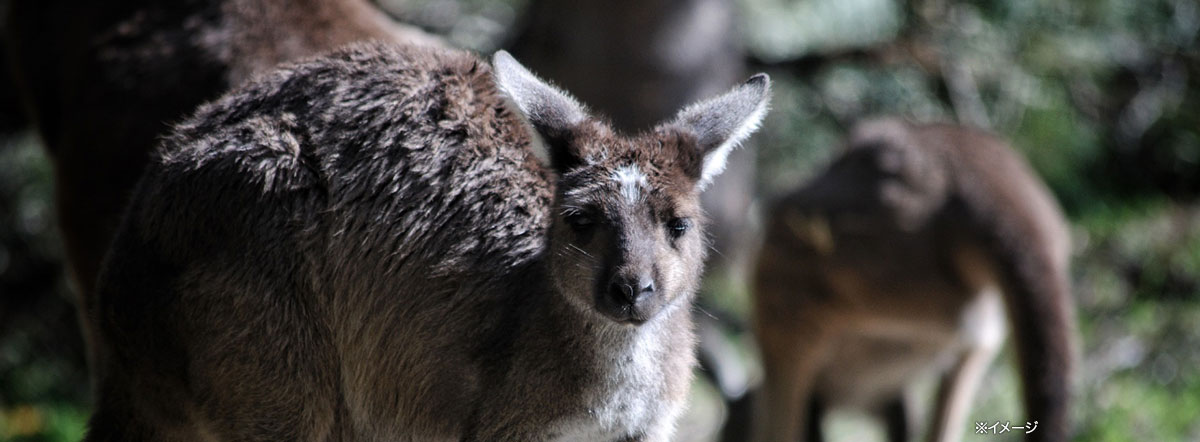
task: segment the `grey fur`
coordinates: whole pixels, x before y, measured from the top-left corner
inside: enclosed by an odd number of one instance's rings
[[[97,318],[110,354],[88,440],[668,440],[688,389],[695,345],[689,309],[705,256],[697,189],[702,155],[693,135],[668,123],[637,137],[623,137],[589,117],[562,136],[564,154],[593,160],[551,170],[536,159],[526,127],[496,89],[491,67],[465,52],[375,44],[357,46],[269,73],[210,104],[176,129],[140,183],[99,280]],[[604,303],[632,274],[653,278],[655,290],[614,309]],[[640,200],[630,201],[610,178],[620,167],[635,167],[645,175]]]
[[[496,71],[497,85],[508,97],[512,99],[534,127],[545,137],[554,137],[567,132],[587,118],[587,112],[574,98],[542,81],[505,51],[498,51],[494,56],[494,67]]]
[[[171,126],[191,114],[201,104],[283,63],[312,57],[356,41],[386,40],[398,44],[441,45],[439,40],[415,28],[394,22],[369,0],[126,0],[93,2],[73,0],[0,1],[12,13],[1,17],[0,32],[0,121],[0,132],[18,127],[6,123],[27,122],[35,126],[53,164],[56,216],[77,300],[92,379],[99,378],[98,331],[84,313],[94,307],[95,283],[103,260],[135,186],[154,150]]]
[[[675,123],[689,131],[695,136],[704,153],[705,162],[699,187],[704,188],[718,174],[724,169],[728,155],[758,128],[766,114],[769,103],[769,78],[764,74],[756,74],[740,87],[721,96],[698,103],[683,110],[675,117]],[[713,112],[720,108],[722,112]]]

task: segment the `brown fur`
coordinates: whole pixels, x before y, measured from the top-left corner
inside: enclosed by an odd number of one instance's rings
[[[150,157],[151,148],[167,133],[167,129],[193,111],[195,107],[279,63],[321,53],[354,41],[379,40],[435,45],[433,38],[389,21],[382,12],[363,0],[187,0],[177,1],[123,0],[98,2],[78,0],[12,1],[3,37],[12,75],[11,91],[20,91],[24,109],[38,130],[54,164],[57,211],[69,268],[84,305],[91,303],[96,275],[130,193]],[[84,319],[81,324],[87,341],[95,340],[93,326]]]
[[[171,136],[139,185],[99,281],[96,311],[109,354],[89,440],[545,440],[667,440],[683,404],[694,359],[690,307],[704,258],[698,191],[714,149],[732,149],[729,143],[704,144],[722,133],[736,141],[749,133],[732,131],[722,122],[760,118],[768,90],[765,76],[722,97],[683,111],[680,118],[634,138],[619,135],[501,54],[494,68],[463,52],[373,44],[358,46],[272,72],[203,107]],[[645,181],[615,179],[624,167],[637,167]],[[648,283],[654,288],[625,301],[621,296]],[[526,129],[531,124],[546,142],[545,152]],[[672,233],[679,219],[689,220],[688,230]]]
[[[125,201],[148,158],[149,152],[170,126],[202,102],[279,63],[327,51],[351,42],[378,39],[436,45],[431,37],[393,23],[364,0],[233,0],[164,2],[129,0],[106,2],[53,0],[13,2],[4,35],[14,74],[13,90],[23,91],[25,103],[55,163],[57,198],[68,259],[78,287],[88,293]]]
[[[1017,347],[1029,421],[1040,421],[1027,440],[1062,441],[1068,437],[1072,371],[1074,320],[1068,281],[1068,231],[1054,200],[1026,164],[1004,142],[981,132],[950,125],[914,125],[887,119],[857,127],[846,152],[824,174],[774,205],[756,276],[756,325],[767,376],[760,408],[758,440],[778,441],[820,436],[820,416],[828,406],[853,406],[888,415],[892,440],[908,439],[902,396],[914,377],[935,369],[943,373],[930,439],[957,441],[968,428],[965,418],[978,383],[1003,339],[1003,311],[996,291],[1002,292]]]

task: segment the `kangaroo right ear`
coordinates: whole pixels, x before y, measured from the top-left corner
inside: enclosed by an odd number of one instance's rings
[[[585,108],[569,95],[540,79],[513,58],[508,52],[501,50],[496,52],[493,58],[493,67],[498,88],[514,102],[520,111],[542,138],[543,143],[535,143],[535,153],[544,164],[550,165],[560,170],[569,162],[566,143],[571,130],[586,119],[588,114]]]
[[[698,188],[702,190],[724,169],[728,155],[747,138],[756,131],[766,114],[770,98],[770,81],[768,75],[760,73],[751,77],[743,84],[720,96],[706,100],[690,106],[679,112],[674,121],[676,126],[689,132],[696,137],[703,160],[698,177]]]

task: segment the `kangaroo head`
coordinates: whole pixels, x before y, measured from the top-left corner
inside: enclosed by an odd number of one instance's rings
[[[933,138],[916,133],[914,128],[900,120],[886,119],[863,123],[856,126],[842,153],[824,173],[814,179],[807,187],[812,190],[805,193],[806,205],[834,214],[833,224],[836,230],[856,234],[884,234],[896,230],[911,231],[922,227],[945,203],[949,189],[948,167],[938,151],[938,144],[929,144],[931,140],[951,140],[946,136]]]
[[[548,264],[553,287],[579,309],[599,313],[619,323],[637,325],[650,320],[668,306],[688,302],[697,288],[706,251],[699,194],[723,170],[728,154],[755,131],[765,114],[769,97],[769,78],[761,73],[727,93],[686,108],[645,134],[629,137],[615,133],[608,124],[590,116],[587,110],[567,94],[537,78],[503,50],[493,57],[497,86],[508,96],[540,137],[534,153],[557,174],[556,197],[550,233]]]

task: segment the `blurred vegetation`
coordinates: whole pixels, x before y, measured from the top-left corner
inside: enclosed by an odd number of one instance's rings
[[[779,79],[773,110],[759,138],[762,194],[769,195],[794,187],[819,170],[836,152],[840,138],[855,121],[874,115],[902,115],[917,120],[955,121],[987,128],[1008,137],[1052,188],[1074,225],[1075,256],[1073,273],[1082,345],[1076,427],[1078,441],[1200,440],[1200,168],[1200,5],[1191,0],[1011,1],[958,2],[931,0],[902,4],[886,0],[745,0],[744,27],[747,42],[758,66]],[[990,369],[970,421],[1014,420],[1023,415],[1010,353]],[[964,430],[965,440],[1021,440],[1017,432],[1005,436],[975,435],[970,422]],[[862,435],[842,428],[847,440],[860,440]]]
[[[955,121],[987,128],[1008,137],[1052,187],[1073,222],[1076,253],[1073,272],[1082,346],[1076,431],[1079,441],[1200,440],[1200,201],[1200,5],[1193,0],[989,0],[969,3],[944,0],[742,0],[742,30],[752,69],[769,71],[777,83],[773,111],[758,138],[761,198],[798,186],[828,162],[851,123],[873,115],[901,115],[917,120]],[[53,217],[50,167],[33,139],[21,138],[0,143],[0,440],[78,440],[87,415],[87,384]],[[527,1],[383,0],[400,17],[473,49],[489,51],[509,42]],[[1016,420],[1021,415],[1017,381],[1008,362],[994,365],[974,409],[972,421]],[[968,422],[965,440],[1018,440],[1018,434],[975,436]],[[834,432],[860,437],[853,429]],[[732,304],[747,295],[734,292]]]
[[[1165,197],[1191,201],[1200,190],[1200,89],[1200,57],[1197,53],[1197,29],[1200,25],[1200,6],[1189,0],[1149,0],[1055,1],[1021,0],[980,2],[918,1],[900,7],[886,0],[746,0],[745,38],[761,65],[784,80],[767,128],[765,190],[789,189],[819,166],[851,123],[869,115],[898,114],[921,120],[951,120],[991,129],[1010,138],[1046,179],[1072,217],[1145,198]],[[787,29],[824,29],[820,35],[788,34]],[[860,29],[882,29],[885,33],[864,33]]]
[[[22,136],[0,141],[0,440],[25,441],[76,441],[81,438],[88,413],[88,382],[83,356],[83,347],[61,258],[62,252],[53,216],[51,167],[41,148],[32,137]]]

